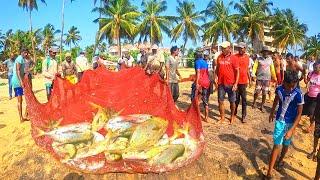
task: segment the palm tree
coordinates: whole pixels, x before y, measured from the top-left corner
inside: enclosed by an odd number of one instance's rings
[[[29,32],[27,33],[28,37],[31,37],[31,39],[29,39],[29,42],[31,42],[31,44],[37,45],[41,44],[43,38],[42,36],[41,29],[36,29],[35,31],[31,32]],[[38,46],[36,46],[34,50],[34,54],[38,53],[37,52],[39,53],[38,48]],[[36,62],[36,59],[35,60]]]
[[[106,52],[107,46],[108,45],[104,42],[98,45],[99,52],[103,52],[102,53]]]
[[[96,33],[95,40],[94,49],[93,47],[93,52],[94,52],[92,57],[91,57],[92,59],[95,54],[95,52],[100,41],[99,35],[99,31],[100,27],[99,27]],[[100,6],[98,7],[103,8],[101,7],[106,6],[109,0],[100,0]],[[96,5],[97,1],[98,0],[94,0],[94,5]],[[101,18],[101,14],[99,11],[99,18]]]
[[[162,43],[163,38],[162,31],[163,31],[168,35],[170,35],[170,28],[174,17],[172,16],[163,16],[160,14],[167,10],[167,2],[162,0],[143,0],[141,6],[143,7],[142,16],[142,22],[139,28],[140,35],[139,42],[142,42],[140,41],[146,42],[149,37],[150,43],[151,44],[157,43],[155,44]]]
[[[121,37],[128,38],[133,37],[137,30],[137,19],[140,15],[136,8],[132,6],[129,0],[111,0],[108,5],[103,8],[96,8],[92,11],[96,12],[100,12],[103,17],[97,19],[93,22],[99,22],[99,28],[100,26],[99,35],[99,39],[104,37],[105,38],[109,38],[117,41],[118,51],[119,57],[121,54]]]
[[[19,0],[18,3],[18,5],[24,9],[27,9],[25,10],[29,11],[29,16],[30,30],[31,34],[30,32],[30,39],[34,38],[32,36],[31,38],[32,32],[32,11],[35,10],[33,9],[38,10],[37,0]],[[36,61],[35,45],[33,40],[32,42],[32,46],[33,56],[34,61]],[[46,4],[45,0],[42,0],[40,1]]]
[[[179,0],[177,0],[178,4],[177,8],[176,9],[178,14],[179,15],[175,18],[178,23],[174,29],[172,29],[171,33],[172,37],[172,41],[176,41],[181,35],[184,41],[183,50],[184,52],[186,44],[188,40],[189,39],[190,39],[195,43],[200,37],[198,32],[202,29],[201,28],[197,23],[200,21],[204,21],[204,17],[200,12],[196,11],[195,4],[192,2],[186,1],[186,0],[182,2]]]
[[[62,0],[62,4],[61,19],[61,29],[60,44],[60,62],[62,62],[62,57],[63,43],[64,27],[64,12],[66,0]],[[72,2],[75,0],[69,0]]]
[[[273,44],[280,49],[284,50],[288,48],[288,46],[290,46],[296,50],[294,51],[297,51],[298,45],[303,45],[306,36],[305,36],[307,29],[307,25],[299,22],[299,20],[295,17],[293,13],[290,9],[282,10],[276,9],[271,23],[272,27],[271,33],[274,38]]]
[[[42,43],[43,50],[45,53],[46,54],[50,47],[55,45],[56,39],[55,40],[55,35],[61,32],[60,30],[55,30],[54,26],[51,24],[47,24],[42,31],[43,40]]]
[[[212,18],[213,19],[202,26],[204,30],[205,29],[203,38],[204,40],[208,40],[212,42],[216,42],[217,41],[219,36],[221,36],[221,40],[224,41],[224,39],[230,41],[230,35],[232,34],[236,34],[238,27],[238,26],[236,22],[236,17],[235,15],[231,15],[230,12],[229,7],[231,6],[231,2],[227,5],[226,6],[222,0],[218,0],[214,1],[210,1],[210,2],[207,7],[203,12],[207,18],[208,17]]]
[[[307,39],[307,40],[306,44],[304,48],[305,52],[304,55],[308,57],[309,56],[316,56],[314,57],[319,58],[320,56],[320,34],[313,36]]]
[[[71,46],[72,44],[74,45],[78,45],[78,42],[82,39],[80,35],[80,31],[76,28],[78,27],[72,26],[68,32],[69,33],[65,34],[66,37],[65,44],[70,47],[71,50]]]
[[[234,7],[237,11],[238,9],[239,14],[236,14],[236,15],[240,29],[239,30],[240,34],[249,37],[251,41],[253,48],[253,43],[256,38],[260,41],[264,39],[264,26],[267,25],[267,24],[269,17],[270,13],[271,14],[269,6],[274,5],[270,2],[268,2],[264,0],[260,0],[257,2],[254,0],[241,0],[240,3],[236,3]],[[244,37],[239,37],[242,38]]]
[[[0,49],[2,49],[5,45],[5,33],[4,35],[0,29]]]

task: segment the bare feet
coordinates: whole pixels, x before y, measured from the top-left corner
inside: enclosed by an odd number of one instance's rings
[[[264,112],[264,109],[262,105],[260,108],[259,106],[259,110],[262,112]]]
[[[225,119],[224,116],[222,119],[222,116],[219,120],[220,123],[223,123]]]
[[[252,109],[255,109],[256,107],[254,103],[252,106]]]
[[[22,123],[26,121],[30,121],[30,120],[25,118],[21,118],[20,121],[20,123]]]
[[[231,115],[230,124],[230,125],[234,123],[236,118],[237,117],[233,115],[232,117]]]

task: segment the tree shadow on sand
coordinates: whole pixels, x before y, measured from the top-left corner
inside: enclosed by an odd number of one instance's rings
[[[221,140],[225,142],[232,142],[238,144],[245,155],[250,161],[253,166],[258,174],[262,177],[262,172],[257,161],[257,159],[263,160],[262,161],[266,164],[268,164],[272,147],[270,145],[265,139],[260,139],[250,138],[247,140],[241,137],[237,136],[233,134],[221,134],[223,135],[218,135],[220,139]],[[307,179],[311,179],[309,177],[303,173],[295,169],[287,163],[285,163],[285,167],[284,168],[295,172],[301,176]],[[286,171],[284,171],[279,172],[286,178],[283,179],[295,179],[295,178],[285,172]],[[230,167],[231,170],[238,170],[237,175],[239,172],[239,168]]]

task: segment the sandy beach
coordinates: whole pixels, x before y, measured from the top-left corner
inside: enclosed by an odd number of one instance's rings
[[[271,106],[271,102],[267,103],[266,112],[263,113],[259,110],[248,107],[248,123],[242,124],[238,119],[232,126],[226,122],[221,124],[217,122],[219,113],[216,92],[210,99],[210,118],[208,123],[203,122],[204,132],[207,144],[204,152],[199,159],[188,166],[172,172],[157,174],[137,174],[111,173],[103,175],[86,174],[69,169],[56,160],[44,150],[35,145],[30,133],[30,121],[20,124],[16,104],[16,99],[9,100],[8,95],[7,79],[0,79],[0,171],[0,179],[127,179],[233,179],[256,179],[266,172],[272,145],[273,124],[268,122],[268,118]],[[312,134],[307,134],[303,131],[309,124],[307,119],[303,118],[294,136],[293,143],[285,160],[285,170],[280,173],[275,171],[275,175],[276,179],[312,179],[315,173],[316,163],[307,159],[307,155],[312,149]],[[178,105],[182,109],[186,109],[190,103],[190,98],[191,82],[180,83],[180,95]],[[39,76],[33,78],[33,89],[39,101],[44,103],[46,100],[43,79]],[[188,77],[189,73],[193,73],[193,69],[184,69],[182,77]],[[251,106],[253,87],[250,87],[248,94],[249,105]],[[227,110],[227,119],[228,121],[230,112]],[[238,114],[240,116],[241,107]]]

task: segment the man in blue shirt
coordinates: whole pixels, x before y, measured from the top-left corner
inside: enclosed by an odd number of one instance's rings
[[[276,114],[276,118],[274,132],[273,136],[274,144],[269,164],[269,169],[267,173],[266,178],[271,178],[271,174],[282,146],[282,149],[280,157],[276,166],[278,170],[282,168],[284,164],[283,160],[286,154],[291,143],[291,139],[294,132],[300,121],[304,102],[303,96],[301,90],[297,88],[297,84],[299,80],[297,72],[292,71],[286,71],[285,74],[283,84],[276,89],[276,94],[273,105],[268,122],[272,122],[274,120],[274,116],[275,110],[278,104],[278,109]]]
[[[193,101],[197,91],[200,92],[201,92],[202,99],[204,108],[205,108],[205,114],[204,121],[208,122],[207,121],[208,117],[209,105],[208,101],[208,97],[210,82],[208,70],[208,66],[207,62],[203,59],[203,54],[200,52],[196,52],[195,57],[195,70],[196,76],[195,81],[192,85],[191,101],[192,100]]]
[[[13,70],[14,62],[15,58],[13,52],[10,56],[10,58],[4,61],[2,64],[6,66],[8,70],[8,77],[9,93],[9,98],[12,99],[12,82]]]
[[[22,96],[24,95],[23,88],[24,88],[23,79],[25,72],[24,73],[25,65],[25,60],[27,57],[29,53],[30,52],[26,49],[24,49],[21,51],[21,55],[18,56],[15,61],[13,69],[12,85],[14,89],[15,95],[16,98],[17,96],[18,104],[18,108],[20,120],[21,123],[25,121],[27,120],[22,116]]]

